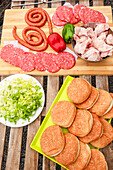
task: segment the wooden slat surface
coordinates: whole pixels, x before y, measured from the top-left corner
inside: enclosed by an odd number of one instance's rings
[[[56,73],[53,74],[56,75],[69,75],[67,74],[74,75],[85,75],[83,74],[90,75],[105,75],[107,74],[112,75],[113,73],[113,56],[101,62],[95,63],[87,62],[79,58],[79,60],[78,58],[76,64],[72,69],[68,70],[62,70],[62,69]],[[27,10],[28,9],[14,9],[12,10],[6,10],[4,20],[3,30],[2,35],[1,46],[3,46],[4,41],[10,40],[14,40],[12,33],[13,26],[16,25],[17,27],[17,32],[20,37],[22,37],[21,32],[22,34],[22,29],[27,25],[24,20],[24,16]],[[12,66],[12,65],[5,62],[1,59],[0,60],[0,74],[5,75],[10,74],[23,73],[23,72],[20,68]],[[109,6],[97,6],[93,7],[90,7],[101,11],[109,18],[109,23],[112,29],[113,29],[112,22],[112,18],[111,7]],[[50,6],[53,8],[47,8],[48,6],[48,4],[44,4],[45,9],[47,10],[49,14],[50,14],[54,13],[55,9],[52,7],[56,7],[57,4],[57,6],[60,4],[54,3]],[[52,75],[52,73],[46,72],[42,72],[35,70],[26,74],[37,75]],[[48,35],[48,24],[46,23],[42,28],[46,33],[47,37]],[[62,29],[59,29],[54,26],[53,27],[54,32],[59,32],[61,35]],[[51,48],[50,46],[49,46],[46,51],[49,52],[54,52]],[[73,51],[71,43],[70,45],[66,45]],[[84,1],[86,5],[88,5],[88,1]],[[38,7],[43,7],[43,4],[42,4]],[[29,6],[25,6],[25,8],[29,8]],[[74,1],[72,1],[72,2],[74,6]],[[99,3],[97,4],[100,4],[100,0]],[[81,1],[80,1],[81,3],[83,2]],[[77,24],[80,25],[80,24],[81,23]]]

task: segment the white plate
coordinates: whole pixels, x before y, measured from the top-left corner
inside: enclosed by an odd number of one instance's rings
[[[39,116],[43,109],[45,100],[45,96],[43,88],[39,82],[38,80],[37,80],[33,77],[29,75],[23,74],[17,74],[9,76],[8,77],[4,79],[0,82],[0,87],[1,85],[4,86],[5,82],[5,80],[12,80],[18,78],[24,78],[24,80],[28,80],[32,78],[34,82],[35,80],[36,84],[37,85],[41,87],[42,88],[38,91],[43,93],[42,99],[43,103],[42,101],[42,106],[38,108],[34,116],[32,117],[30,117],[30,121],[26,120],[20,119],[17,121],[16,126],[14,122],[5,121],[4,117],[0,117],[0,122],[5,125],[11,127],[20,127],[25,126],[31,123]]]

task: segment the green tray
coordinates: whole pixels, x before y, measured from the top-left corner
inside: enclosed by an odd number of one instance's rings
[[[58,164],[66,169],[67,169],[66,167],[58,163],[54,158],[55,157],[50,157],[44,154],[41,149],[40,144],[40,139],[43,132],[46,128],[52,125],[54,125],[54,124],[51,119],[51,110],[54,104],[58,102],[59,101],[65,100],[70,101],[67,95],[67,88],[71,82],[74,78],[75,77],[67,76],[61,88],[52,104],[48,112],[41,125],[32,142],[30,146],[33,149],[45,156],[51,160]],[[62,128],[63,133],[68,133],[68,130],[66,128]],[[89,145],[91,149],[92,148],[98,149],[100,148],[97,148],[93,147],[90,143]],[[111,120],[112,119],[108,120],[110,124]]]

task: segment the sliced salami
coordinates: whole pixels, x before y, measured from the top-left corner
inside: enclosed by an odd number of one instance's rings
[[[76,23],[76,22],[79,21],[74,18],[73,9],[69,7],[66,6],[61,6],[56,9],[56,13],[58,17],[61,21],[65,21],[70,23],[73,22],[73,23]],[[75,21],[77,21],[75,22]]]
[[[18,59],[21,58],[21,55],[24,55],[24,51],[22,49],[14,47],[12,44],[7,44],[9,45],[4,46],[1,51],[1,57],[4,61],[9,62],[9,63],[18,67],[19,67],[20,60]]]
[[[60,68],[57,63],[56,63],[54,59],[56,56],[56,54],[50,53],[45,53],[42,59],[43,63],[43,64],[45,67],[47,71],[54,73],[60,70]]]
[[[33,71],[35,68],[35,64],[34,60],[35,54],[31,52],[25,52],[23,56],[22,56],[20,60],[21,60],[20,63],[20,67],[23,71],[28,72]]]
[[[36,54],[34,58],[35,64],[35,69],[39,70],[40,71],[45,71],[45,68],[42,61],[43,55],[46,53],[44,52],[40,52]]]
[[[54,57],[55,62],[63,69],[71,69],[75,64],[75,58],[71,53],[65,52],[61,52],[59,53],[58,53],[56,57]]]
[[[11,58],[14,46],[11,44],[7,44],[9,45],[5,45],[2,49],[0,55],[0,56],[4,61],[9,62],[10,62],[10,58]]]
[[[76,18],[80,21],[79,11],[84,8],[86,8],[86,6],[82,5],[75,5],[74,8],[74,14],[75,18]]]
[[[100,12],[86,7],[87,8],[82,8],[79,13],[80,18],[83,23],[95,22],[102,23],[106,23],[106,20],[104,15]]]
[[[70,22],[71,24],[75,24],[79,22],[79,19],[75,18],[74,15],[73,16]]]
[[[68,23],[65,21],[61,21],[55,12],[52,17],[52,21],[54,25],[59,26],[63,26]]]
[[[12,56],[11,56],[10,60],[10,64],[11,64],[18,67],[20,66],[20,61],[23,55],[24,55],[24,51],[22,49],[18,48],[14,47],[16,48],[13,48]]]

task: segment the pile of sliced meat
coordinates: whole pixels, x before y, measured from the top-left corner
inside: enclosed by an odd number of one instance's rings
[[[4,46],[1,51],[0,56],[3,60],[17,67],[20,67],[23,71],[27,72],[34,71],[32,70],[36,69],[40,71],[44,71],[46,70],[53,73],[59,71],[61,69],[68,69],[72,68],[75,64],[75,57],[71,54],[67,52],[61,52],[57,54],[52,53],[40,52],[39,52],[35,54],[31,52],[25,52],[21,49],[13,46],[12,44],[7,44],[9,45]]]
[[[101,23],[105,23],[106,21],[105,16],[100,12],[89,8],[83,5],[76,5],[72,8],[67,6],[59,6],[56,10],[52,18],[52,23],[53,21],[54,25],[59,26],[63,26],[67,23],[75,24],[79,22],[80,21],[84,22],[82,23],[96,22]]]
[[[97,24],[97,25],[94,30],[90,27],[86,28],[82,27],[75,27],[75,30],[74,39],[76,42],[74,49],[75,52],[81,56],[81,58],[86,59],[90,61],[99,61],[108,56],[112,55],[113,49],[113,34],[109,33],[109,30],[110,28],[108,24]]]

